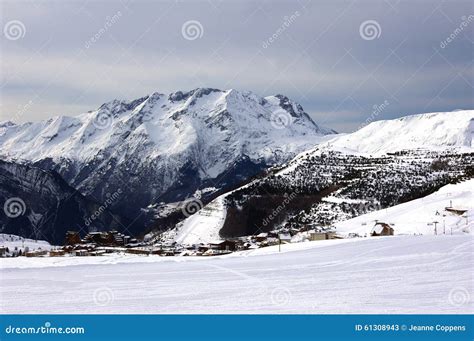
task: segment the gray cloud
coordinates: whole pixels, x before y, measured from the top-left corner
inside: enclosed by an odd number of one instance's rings
[[[388,101],[389,105],[377,115],[377,119],[387,119],[420,112],[443,111],[474,107],[473,98],[474,75],[473,60],[474,22],[468,19],[474,12],[471,1],[455,1],[447,3],[439,1],[259,1],[227,2],[211,0],[155,2],[148,1],[36,2],[2,2],[2,27],[12,20],[20,20],[26,27],[25,37],[17,40],[2,39],[0,119],[21,121],[36,120],[59,114],[77,114],[98,107],[101,103],[116,98],[133,99],[155,91],[166,92],[191,89],[200,86],[251,90],[263,96],[278,93],[286,94],[302,104],[315,120],[342,131],[350,131],[364,123],[376,106]],[[365,20],[375,20],[380,26],[380,37],[371,40],[361,38],[359,27]],[[191,41],[182,36],[182,24],[194,19],[202,25],[202,37]],[[440,46],[463,22],[468,22],[445,47]]]

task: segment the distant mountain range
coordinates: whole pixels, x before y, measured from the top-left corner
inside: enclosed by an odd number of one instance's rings
[[[301,106],[283,95],[260,97],[250,92],[200,88],[187,92],[179,91],[168,95],[157,93],[131,101],[115,100],[104,104],[96,110],[75,117],[59,116],[43,121],[20,124],[6,122],[0,123],[0,158],[7,161],[36,167],[59,174],[67,184],[91,200],[102,203],[120,191],[120,196],[109,203],[109,209],[132,223],[131,230],[136,231],[152,227],[165,228],[181,218],[180,210],[171,210],[175,215],[171,222],[160,222],[168,205],[196,196],[202,203],[206,203],[218,195],[234,188],[272,166],[286,162],[299,153],[329,138],[336,131],[316,125]],[[23,227],[30,230],[37,225],[36,219],[25,218],[30,220],[30,226],[23,220]],[[6,195],[16,196],[31,195],[11,188]],[[8,233],[15,233],[10,222]],[[48,229],[56,228],[48,223]],[[57,230],[64,230],[67,226],[63,226]],[[35,179],[21,179],[27,182]],[[14,172],[8,176],[14,177]]]

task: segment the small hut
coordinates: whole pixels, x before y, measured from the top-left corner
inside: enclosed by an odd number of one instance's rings
[[[394,235],[394,230],[389,224],[381,222],[377,222],[372,229],[371,234],[371,236],[389,236]]]

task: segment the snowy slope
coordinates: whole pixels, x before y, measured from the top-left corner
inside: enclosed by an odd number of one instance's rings
[[[305,181],[309,182],[313,174],[318,181],[324,178],[334,178],[345,169],[346,165],[351,168],[383,170],[377,179],[376,173],[362,176],[361,186],[371,197],[382,191],[384,196],[393,195],[397,190],[402,192],[401,187],[384,193],[383,188],[387,189],[389,184],[415,182],[405,189],[407,193],[417,186],[435,184],[437,177],[448,174],[443,172],[435,173],[430,166],[433,159],[442,158],[442,154],[436,155],[420,151],[415,155],[390,160],[371,158],[367,153],[383,153],[398,150],[410,150],[421,148],[431,151],[449,150],[453,152],[460,151],[472,151],[471,146],[474,110],[457,112],[416,115],[388,121],[375,122],[355,133],[337,137],[300,154],[276,173],[284,178],[283,182],[288,184],[287,190],[291,191],[291,184]],[[473,182],[469,181],[464,183],[446,187],[431,196],[353,219],[337,224],[342,233],[356,232],[362,234],[369,233],[373,226],[375,219],[395,224],[396,234],[433,233],[434,226],[426,224],[436,220],[434,215],[437,211],[442,212],[449,203],[445,198],[450,196],[465,204],[473,201],[472,192]],[[212,203],[211,215],[204,207],[203,214],[197,214],[185,220],[166,236],[169,240],[186,243],[209,242],[219,237],[219,232],[225,220],[226,210],[220,202],[228,193],[219,198],[219,205]],[[438,217],[440,229],[444,225],[450,232],[452,227],[454,233],[462,233],[464,219],[447,213],[445,217]],[[312,168],[305,163],[313,164],[317,160],[313,157],[329,151],[341,152],[340,160],[327,158],[321,159],[322,164]],[[323,202],[365,203],[365,198],[342,198],[326,197]],[[348,157],[348,154],[368,157],[373,163],[367,160]],[[322,189],[335,182],[328,181],[321,184]],[[374,179],[375,185],[364,182],[366,178]],[[446,162],[464,162],[455,158]],[[423,178],[423,167],[429,169]],[[455,171],[463,168],[454,164]],[[302,168],[302,172],[294,172],[298,167]],[[396,212],[393,216],[385,212]],[[325,163],[334,166],[328,168]],[[410,179],[404,180],[405,175]],[[248,222],[244,216],[243,221]]]
[[[133,219],[142,208],[154,203],[180,201],[201,188],[213,186],[218,189],[236,184],[270,165],[285,162],[298,153],[315,145],[334,131],[316,125],[300,105],[281,95],[261,97],[249,92],[200,88],[184,93],[179,91],[168,95],[157,93],[132,101],[112,101],[104,104],[98,109],[75,117],[59,116],[41,122],[18,124],[7,122],[0,124],[0,158],[33,162],[41,167],[56,170],[73,186],[86,195],[92,195],[99,201],[104,201],[107,195],[121,189],[128,200],[122,200],[112,203],[113,207],[123,212],[129,212]]]
[[[345,149],[349,152],[357,152],[378,154],[403,150],[422,149],[444,149],[446,148],[471,151],[474,146],[473,142],[474,130],[474,110],[465,110],[461,111],[432,113],[413,115],[391,120],[386,120],[373,122],[357,131],[334,139],[329,142],[330,148],[342,150]]]
[[[162,236],[165,240],[185,245],[190,245],[202,243],[206,243],[220,240],[219,232],[225,220],[226,212],[224,201],[225,194],[216,198],[200,210],[183,221],[177,224],[175,228],[167,232]]]
[[[341,222],[335,224],[338,232],[344,234],[353,233],[357,233],[361,235],[370,234],[376,220],[387,223],[393,226],[395,234],[434,234],[434,226],[433,222],[437,221],[437,233],[455,234],[472,233],[474,228],[474,179],[462,182],[462,183],[446,185],[434,193],[425,197],[385,209],[369,213]],[[454,208],[461,209],[467,209],[467,218],[449,212],[444,209],[452,204]]]
[[[43,250],[49,250],[53,247],[48,242],[41,240],[35,240],[21,237],[16,235],[6,234],[0,233],[0,246],[7,247],[12,252],[15,248],[18,250],[25,251],[25,248],[27,248],[31,251],[40,249]]]
[[[227,313],[323,313],[421,314],[471,313],[474,307],[472,273],[473,263],[472,250],[474,243],[472,235],[441,236],[403,236],[321,241],[282,246],[282,254],[274,247],[258,250],[253,254],[216,257],[151,257],[129,256],[121,260],[116,257],[74,257],[37,259],[31,258],[0,259],[0,312],[5,314],[24,313],[52,314],[57,313],[202,313],[206,314]],[[263,251],[272,253],[259,255]],[[86,266],[80,264],[96,264]]]

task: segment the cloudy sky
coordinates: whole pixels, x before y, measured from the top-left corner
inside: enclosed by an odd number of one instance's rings
[[[313,1],[222,1],[218,0],[198,1],[38,1],[30,2],[14,0],[1,2],[1,96],[0,119],[21,122],[42,119],[61,114],[73,115],[91,110],[112,99],[134,99],[156,91],[164,93],[201,87],[248,90],[263,96],[280,93],[286,95],[300,103],[316,122],[341,131],[354,130],[369,119],[388,119],[416,113],[474,108],[474,1],[339,1],[335,0]]]

